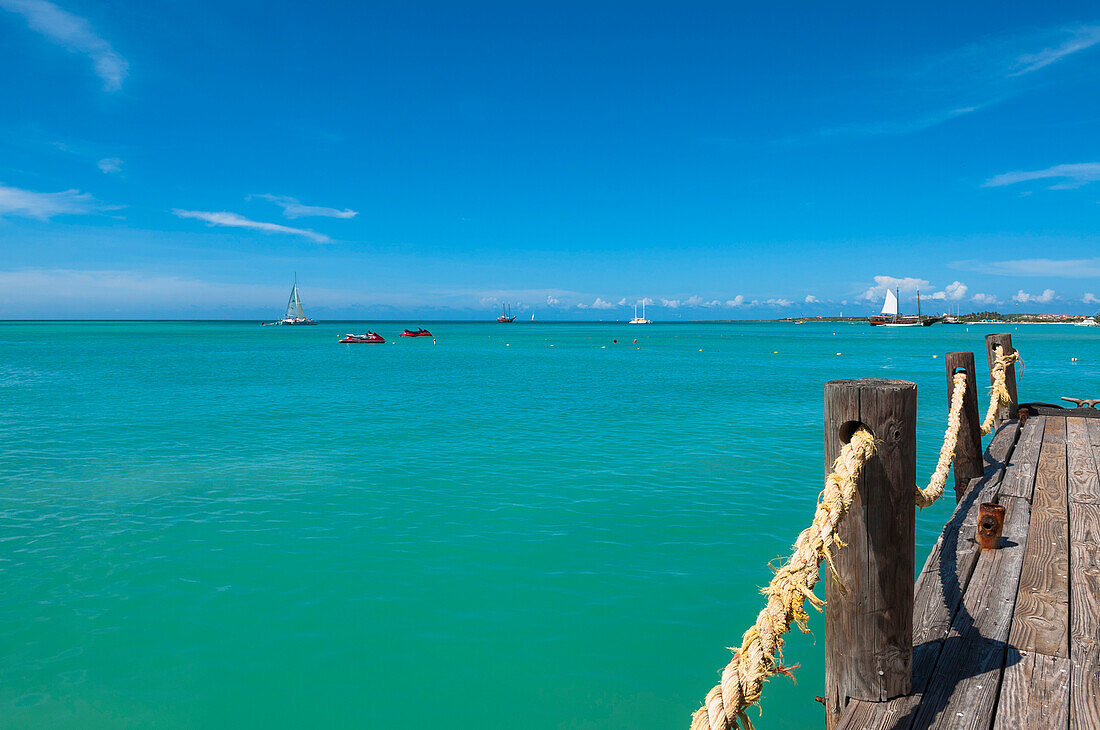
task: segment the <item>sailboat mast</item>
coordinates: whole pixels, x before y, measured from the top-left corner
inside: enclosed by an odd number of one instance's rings
[[[920,301],[919,294],[919,290],[917,290],[917,301],[918,317],[918,321],[920,321],[921,317]]]

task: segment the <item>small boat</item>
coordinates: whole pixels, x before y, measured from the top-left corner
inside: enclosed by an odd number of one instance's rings
[[[899,313],[897,290],[893,291],[887,290],[886,297],[881,313],[868,317],[868,323],[872,326],[899,327],[913,327],[928,326],[942,321],[943,317],[923,317],[920,312],[919,290],[917,294],[917,307],[918,313],[914,315],[903,315]]]
[[[346,334],[338,342],[345,343],[384,343],[385,341],[383,337],[373,332],[369,331],[364,334]]]
[[[419,328],[414,331],[405,328],[400,336],[409,337],[423,337],[432,336],[431,332],[423,328]]]
[[[510,311],[510,305],[502,305],[502,314],[495,320],[499,323],[510,323],[515,321],[515,315],[512,315]]]
[[[295,278],[284,318],[270,323],[261,323],[264,325],[285,326],[298,325],[315,325],[319,324],[315,320],[305,317],[297,287],[296,273]]]
[[[1075,326],[1084,327],[1095,327],[1100,326],[1100,322],[1099,324],[1094,317],[1088,317],[1076,323],[1075,322]]]
[[[642,302],[642,316],[638,317],[637,304],[634,305],[634,317],[627,324],[651,324],[650,320],[646,319],[645,314],[645,308],[646,304],[644,299]]]

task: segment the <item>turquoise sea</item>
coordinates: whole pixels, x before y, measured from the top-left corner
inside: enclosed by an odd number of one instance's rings
[[[1062,326],[951,326],[898,331],[843,324],[784,324],[336,323],[304,328],[262,328],[253,322],[20,322],[0,324],[0,643],[0,725],[6,728],[654,728],[684,728],[763,602],[757,590],[810,517],[822,478],[822,384],[837,377],[889,377],[915,380],[919,389],[919,474],[928,478],[942,437],[946,404],[944,352],[977,350],[981,385],[985,385],[984,333],[1009,330],[1026,363],[1019,380],[1021,399],[1055,401],[1062,395],[1100,397],[1100,330]],[[761,730],[814,727],[821,719],[823,621],[815,615],[812,636],[793,635],[785,655],[799,680],[776,679],[766,686]],[[948,498],[918,516],[918,565],[951,509]],[[393,341],[384,345],[340,345],[336,336],[370,327]],[[431,328],[436,340],[396,338],[403,326]]]

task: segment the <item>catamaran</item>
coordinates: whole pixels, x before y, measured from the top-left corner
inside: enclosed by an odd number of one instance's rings
[[[928,326],[942,321],[943,317],[923,317],[920,312],[919,290],[917,294],[917,315],[903,315],[899,313],[897,290],[893,291],[887,290],[886,297],[881,313],[868,317],[868,323],[872,326],[901,327],[911,327]]]
[[[298,290],[296,276],[295,274],[294,284],[290,295],[285,316],[278,321],[262,324],[279,325],[314,325],[318,324],[315,320],[305,317]]]
[[[638,317],[637,304],[636,302],[634,306],[634,317],[627,323],[632,324],[648,324],[652,322],[645,317],[645,308],[646,304],[644,299],[642,302],[642,316]]]

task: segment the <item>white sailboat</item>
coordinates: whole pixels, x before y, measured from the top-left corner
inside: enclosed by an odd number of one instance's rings
[[[288,302],[286,312],[284,318],[269,324],[276,325],[316,325],[317,322],[305,316],[298,290],[296,275]]]
[[[868,321],[871,326],[900,327],[915,327],[928,326],[941,321],[942,317],[923,317],[920,312],[920,305],[919,290],[917,294],[917,315],[905,315],[899,314],[899,301],[896,291],[887,290],[883,307],[880,314],[869,316]]]
[[[627,323],[632,324],[648,324],[652,322],[645,317],[645,301],[643,298],[642,305],[642,315],[640,318],[638,315],[637,302],[634,306],[634,317]]]

